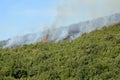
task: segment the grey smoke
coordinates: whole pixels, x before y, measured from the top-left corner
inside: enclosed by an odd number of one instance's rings
[[[50,33],[49,41],[59,42],[60,41],[66,38],[66,36],[69,40],[73,40],[84,33],[88,33],[96,29],[101,29],[102,27],[112,25],[120,22],[120,13],[117,14],[116,14],[109,16],[101,17],[97,19],[95,19],[88,21],[78,23],[70,25],[71,26],[61,27],[54,29],[55,30],[51,32],[53,33]]]
[[[17,36],[9,40],[7,45],[3,46],[5,47],[7,47],[20,46],[25,44],[29,44],[34,43],[41,41],[46,35],[45,32],[39,32],[35,33],[32,33],[21,36]]]
[[[103,17],[109,15],[116,14],[114,13],[119,13],[120,11],[120,0],[62,0],[65,2],[61,4],[60,4],[57,9],[57,12],[56,19],[53,25],[56,27],[65,26],[67,26],[71,24],[77,23],[81,21],[83,21],[95,19],[99,17]]]
[[[28,34],[21,36],[15,37],[8,41],[8,44],[3,47],[5,47],[20,46],[18,45],[30,44],[34,43],[39,42],[45,37],[48,35],[48,42],[57,42],[61,41],[65,39],[69,40],[73,40],[75,39],[84,33],[88,33],[96,29],[100,29],[105,26],[114,25],[112,24],[120,23],[120,13],[117,14],[116,14],[109,16],[101,17],[97,19],[95,19],[88,21],[78,23],[70,25],[71,26],[66,26],[54,28],[50,27],[52,28],[47,29],[42,32]]]
[[[57,42],[61,41],[66,38],[69,40],[73,40],[77,38],[79,36],[84,33],[87,33],[93,31],[93,30],[102,28],[103,26],[107,26],[112,24],[119,23],[120,21],[120,5],[120,0],[63,0],[63,3],[59,5],[57,9],[57,13],[55,21],[54,21],[52,26],[47,29],[43,29],[45,30],[40,32],[28,34],[21,36],[19,36],[15,37],[8,41],[8,44],[3,47],[10,47],[16,45],[32,44],[33,43],[40,42],[44,37],[48,35],[49,37],[48,42]],[[117,13],[119,14],[114,14]],[[70,25],[71,24],[73,25]]]

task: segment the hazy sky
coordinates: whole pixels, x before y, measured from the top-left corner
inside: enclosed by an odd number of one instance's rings
[[[17,35],[25,34],[26,32],[30,33],[28,32],[35,32],[40,30],[42,25],[43,26],[45,27],[51,25],[55,17],[56,13],[56,7],[59,3],[61,1],[57,0],[0,0],[0,40],[6,39]]]
[[[64,0],[64,2],[59,6],[58,7],[56,22],[55,21],[56,25],[66,25],[73,24],[83,21],[94,19],[100,17],[108,16],[115,13],[120,13],[120,0]]]
[[[36,32],[41,30],[52,25],[59,26],[70,25],[68,24],[76,23],[82,21],[84,21],[95,18],[108,15],[112,13],[120,12],[120,0],[0,0],[0,40],[2,40],[13,37],[17,35],[20,35],[25,34],[31,32]]]

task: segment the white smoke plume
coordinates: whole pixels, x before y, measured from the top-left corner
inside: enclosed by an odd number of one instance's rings
[[[59,5],[57,9],[57,13],[55,23],[54,21],[54,26],[58,27],[59,26],[64,26],[68,25],[67,26],[71,24],[77,23],[81,21],[91,20],[96,18],[105,16],[120,12],[120,0],[66,0],[62,1],[65,3]]]
[[[8,41],[8,44],[3,47],[10,47],[16,45],[21,45],[34,43],[39,42],[45,37],[48,35],[48,42],[58,42],[66,38],[69,40],[73,40],[79,36],[84,33],[93,31],[93,30],[102,28],[103,26],[107,26],[113,24],[119,23],[120,21],[120,5],[119,7],[120,1],[118,0],[64,0],[64,3],[59,5],[57,9],[57,13],[55,21],[54,21],[52,26],[48,29],[44,29],[44,31],[36,33],[33,33],[21,36],[15,37]],[[119,14],[114,14],[117,13]]]
[[[53,30],[50,34],[49,40],[52,41],[57,42],[62,40],[66,38],[66,36],[69,40],[73,40],[79,36],[84,33],[87,33],[92,31],[96,29],[99,29],[105,26],[114,25],[112,24],[120,23],[120,13],[116,14],[113,14],[115,15],[101,17],[96,19],[90,20],[84,22],[80,22],[75,24],[73,24],[69,26],[63,27],[59,27]]]

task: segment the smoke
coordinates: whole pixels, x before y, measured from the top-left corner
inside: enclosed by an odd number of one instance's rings
[[[105,16],[120,12],[120,0],[64,0],[63,3],[58,6],[57,11],[56,19],[53,25],[57,27],[60,26],[67,26],[71,24],[77,23],[81,21],[85,21],[94,19],[96,18]]]
[[[82,22],[81,22],[67,26],[61,27],[52,28],[51,32],[49,34],[49,39],[48,37],[49,41],[58,42],[64,39],[71,40],[77,39],[76,38],[84,33],[87,33],[92,31],[96,29],[101,29],[102,27],[112,25],[120,22],[120,13],[118,13],[108,16],[100,17],[96,19],[86,21]]]
[[[84,33],[87,33],[93,31],[93,30],[102,28],[103,26],[107,26],[112,24],[119,23],[120,21],[120,2],[119,0],[64,0],[64,2],[62,4],[58,5],[56,18],[51,27],[47,28],[45,28],[44,30],[37,33],[25,34],[27,35],[19,36],[15,37],[10,40],[9,40],[8,44],[3,47],[9,47],[19,45],[29,44],[39,42],[47,36],[48,36],[48,42],[57,42],[61,41],[65,39],[69,40],[73,40],[75,39],[79,36]],[[119,14],[114,14],[117,13]],[[44,28],[44,26],[42,27]]]
[[[47,30],[46,30],[42,32],[31,33],[24,35],[14,37],[8,41],[8,44],[4,46],[4,48],[8,47],[19,46],[26,44],[30,44],[34,43],[39,42],[45,37],[46,37],[47,33],[46,35],[47,31],[46,33]]]
[[[51,37],[49,39],[53,40],[54,41],[58,41],[61,39],[57,37],[64,37],[62,36],[66,37],[69,33],[68,34],[69,29],[67,27],[66,29],[62,28],[62,30],[56,30],[59,28],[65,26],[63,27],[68,26],[71,24],[73,24],[86,21],[96,19],[100,17],[109,16],[113,14],[118,13],[120,12],[120,0],[63,0],[63,3],[59,5],[57,9],[57,13],[55,21],[54,20],[53,24],[51,28],[51,31],[49,32],[53,32],[51,33],[50,33]],[[74,27],[70,30],[73,30],[75,32],[77,31],[76,35],[82,34],[81,33],[79,29],[80,26],[76,28]],[[92,27],[94,30],[94,27],[90,26],[91,27],[87,27],[85,32],[90,32]],[[81,26],[82,31],[84,29],[86,28]],[[72,36],[70,39],[74,39]],[[52,31],[57,31],[55,32],[53,33],[54,32]],[[57,39],[59,40],[54,40]],[[64,31],[65,30],[67,31]],[[84,34],[84,31],[83,32]]]

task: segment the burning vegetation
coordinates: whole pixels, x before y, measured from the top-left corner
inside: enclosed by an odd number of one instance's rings
[[[48,40],[48,35],[40,41],[43,43],[46,43]]]

